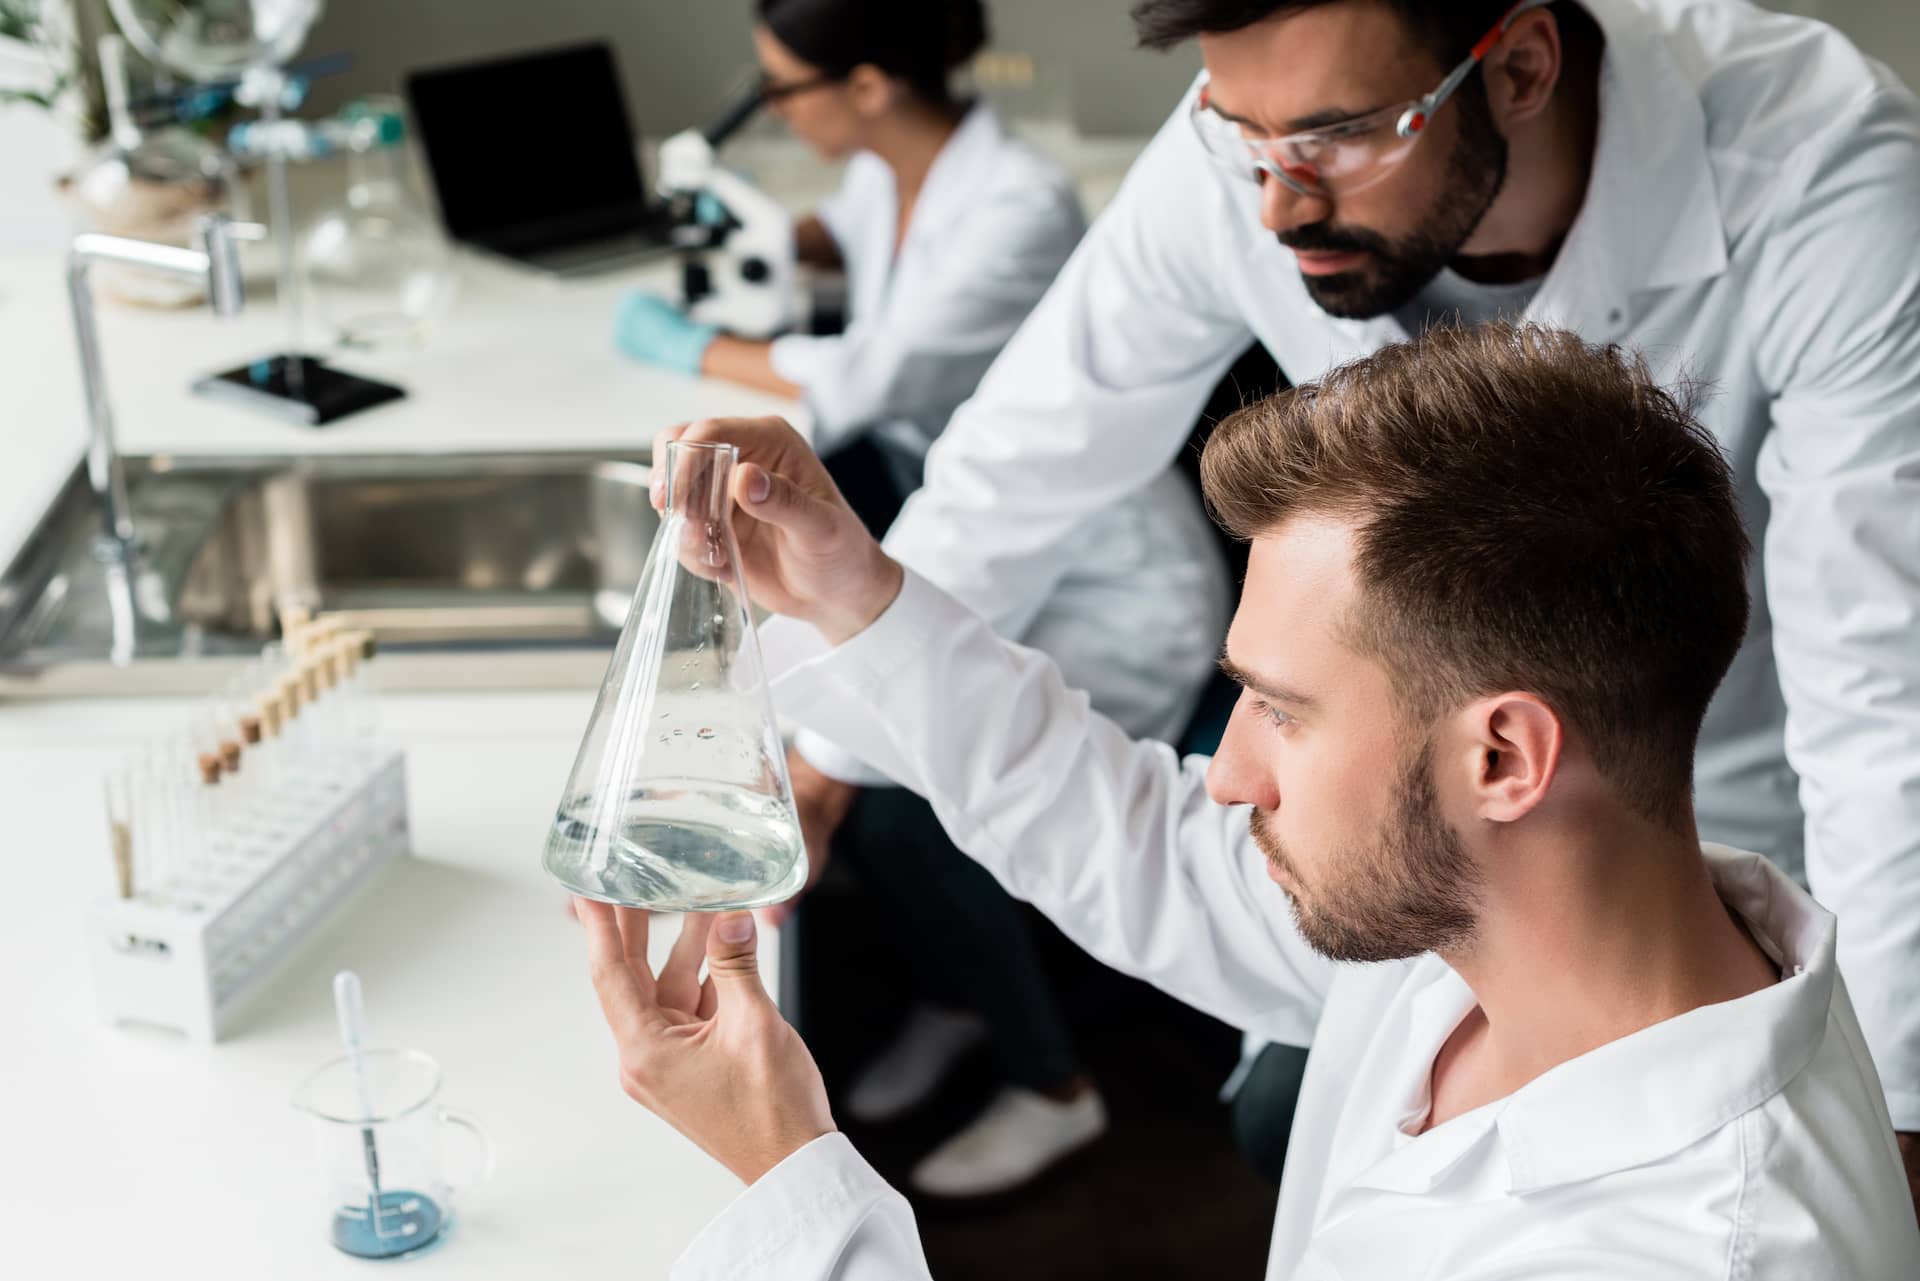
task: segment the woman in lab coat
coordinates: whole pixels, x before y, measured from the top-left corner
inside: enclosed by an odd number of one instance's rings
[[[746,341],[696,324],[662,299],[637,294],[622,305],[619,346],[634,358],[795,397],[809,408],[815,445],[862,518],[883,528],[920,480],[927,451],[1065,263],[1085,229],[1075,187],[1062,167],[1009,135],[988,104],[955,100],[948,80],[986,41],[981,0],[759,0],[755,37],[765,103],[823,159],[847,162],[840,189],[795,228],[798,258],[847,271],[850,325],[842,336]],[[830,848],[882,902],[887,935],[904,940],[921,997],[894,1043],[854,1080],[842,1107],[870,1124],[902,1116],[932,1095],[958,1057],[984,1039],[994,1046],[1007,1085],[974,1122],[923,1159],[911,1179],[924,1194],[958,1198],[1007,1192],[1105,1132],[1104,1103],[1076,1056],[1017,902],[952,844],[922,799],[862,775],[858,763],[804,738],[790,765],[816,876]],[[1171,504],[1140,503],[1088,537],[1138,554],[1118,588],[1179,612],[1177,620],[1143,611],[1138,637],[1085,636],[1086,600],[1103,586],[1064,582],[1027,639],[1055,654],[1108,713],[1142,734],[1176,734],[1224,631],[1225,578],[1191,491],[1176,492]],[[1195,661],[1179,664],[1115,661],[1117,643],[1151,655],[1156,644]]]
[[[840,188],[794,228],[796,257],[806,265],[846,271],[849,287],[847,331],[837,336],[786,335],[769,342],[734,337],[697,325],[660,297],[636,293],[624,302],[615,333],[622,349],[636,358],[725,379],[805,401],[817,451],[831,460],[864,442],[878,452],[895,503],[917,487],[928,447],[1063,266],[1086,227],[1073,181],[1058,164],[1010,136],[989,104],[954,100],[947,78],[985,43],[985,16],[979,0],[903,5],[877,0],[760,0],[755,36],[764,104],[822,159],[847,165]]]

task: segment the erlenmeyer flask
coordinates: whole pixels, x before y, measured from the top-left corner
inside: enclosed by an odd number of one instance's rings
[[[617,904],[666,911],[720,911],[765,905],[790,897],[808,876],[805,852],[734,541],[730,482],[738,453],[733,446],[672,442],[661,461],[667,476],[666,508],[545,848],[544,867],[575,894]]]

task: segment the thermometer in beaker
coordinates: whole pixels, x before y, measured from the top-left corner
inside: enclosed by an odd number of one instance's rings
[[[349,1053],[357,1099],[365,1125],[361,1129],[367,1172],[371,1187],[369,1207],[375,1235],[381,1235],[382,1201],[378,1158],[372,1122],[374,1117],[362,1056],[364,1013],[362,988],[357,974],[351,971],[340,971],[334,978],[334,992],[337,1020],[341,1039]]]

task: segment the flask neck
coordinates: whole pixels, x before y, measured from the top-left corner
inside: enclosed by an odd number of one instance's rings
[[[666,472],[665,514],[669,517],[731,531],[731,487],[737,452],[733,446],[700,444],[674,441],[668,443],[663,461]]]
[[[367,147],[357,147],[348,154],[348,202],[355,207],[395,203],[404,199],[404,176],[400,147],[375,144]]]

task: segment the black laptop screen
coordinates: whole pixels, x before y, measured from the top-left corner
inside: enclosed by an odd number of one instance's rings
[[[488,62],[415,73],[406,81],[410,103],[449,234],[471,241],[614,207],[638,207],[645,199],[632,130],[610,49],[599,43]]]

